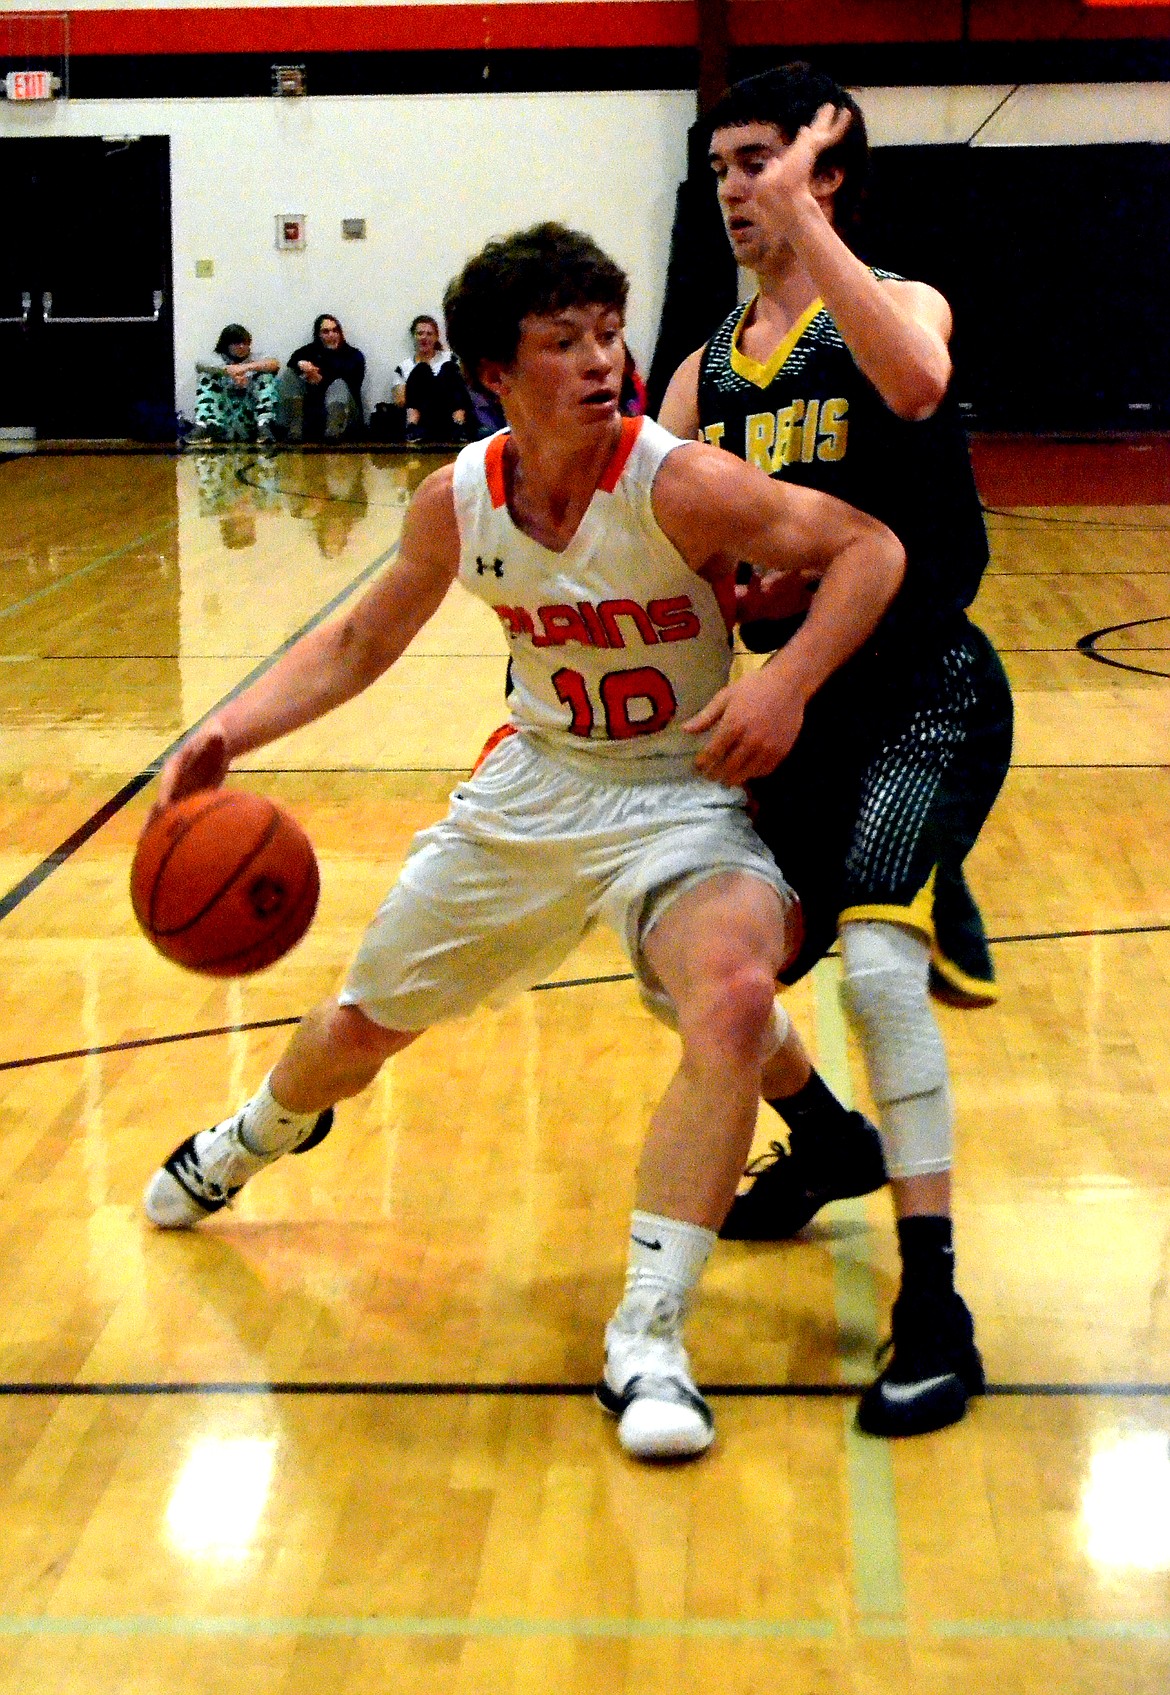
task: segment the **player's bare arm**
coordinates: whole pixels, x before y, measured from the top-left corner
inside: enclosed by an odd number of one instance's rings
[[[821,172],[820,156],[842,139],[851,121],[850,112],[827,105],[787,144],[773,125],[755,124],[716,133],[710,153],[723,211],[735,247],[737,221],[758,225],[765,237],[786,242],[812,280],[857,363],[895,414],[913,422],[929,417],[937,409],[949,385],[951,316],[948,304],[939,291],[917,282],[878,281],[842,240],[830,221],[831,196],[840,179],[838,171]],[[765,294],[769,282],[766,263],[759,272]]]
[[[436,471],[420,487],[406,515],[398,556],[355,605],[297,642],[267,673],[195,732],[177,751],[161,772],[158,805],[165,805],[187,794],[220,784],[233,760],[319,718],[367,688],[393,664],[439,606],[458,571],[459,541],[452,489],[452,467]]]
[[[698,382],[704,348],[699,348],[679,365],[667,388],[658,415],[658,422],[673,434],[685,440],[700,440],[700,425],[698,399]]]
[[[700,772],[734,786],[774,769],[795,743],[807,703],[824,682],[873,632],[901,584],[905,560],[901,544],[885,526],[828,495],[778,483],[719,449],[697,444],[676,450],[665,459],[653,486],[656,521],[695,571],[706,576],[730,573],[741,558],[763,570],[800,573],[821,579],[817,593],[799,632],[761,669],[724,688],[687,727],[711,735],[695,763]]]

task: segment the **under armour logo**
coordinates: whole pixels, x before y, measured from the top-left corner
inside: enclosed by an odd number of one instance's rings
[[[482,575],[489,571],[493,571],[497,578],[502,578],[504,563],[502,559],[497,557],[492,563],[488,563],[481,557],[477,555],[476,564],[477,573]]]

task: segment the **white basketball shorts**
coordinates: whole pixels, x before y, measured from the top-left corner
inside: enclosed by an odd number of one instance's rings
[[[743,792],[694,775],[673,781],[608,779],[543,751],[521,734],[505,736],[472,777],[455,789],[447,818],[416,836],[401,875],[369,926],[339,998],[385,1028],[416,1032],[485,1004],[497,1005],[543,979],[561,963],[596,918],[604,918],[623,940],[648,1007],[667,1023],[674,1023],[673,1006],[645,959],[642,945],[656,921],[683,892],[712,876],[738,870],[768,883],[787,907],[796,899],[748,820]]]

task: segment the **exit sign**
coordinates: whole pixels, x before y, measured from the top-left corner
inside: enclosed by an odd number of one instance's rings
[[[50,71],[46,70],[8,71],[5,80],[5,94],[10,101],[35,101],[52,99],[56,80]]]

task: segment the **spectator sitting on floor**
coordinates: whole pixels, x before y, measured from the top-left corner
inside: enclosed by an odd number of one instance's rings
[[[208,442],[253,441],[270,444],[274,438],[273,423],[280,405],[276,375],[280,367],[277,358],[252,358],[252,337],[247,328],[237,322],[225,325],[215,346],[215,361],[196,361],[198,376],[195,409],[195,427],[185,439],[192,445]]]
[[[405,439],[412,442],[448,442],[466,440],[471,402],[457,363],[443,344],[438,321],[431,315],[419,314],[410,325],[415,355],[397,366],[394,373],[392,395],[394,402],[405,407]]]
[[[633,356],[627,346],[625,353],[622,384],[619,397],[619,409],[624,416],[641,416],[646,412],[647,394],[646,387],[637,369]]]
[[[311,342],[295,350],[287,361],[285,386],[293,439],[319,442],[361,437],[365,422],[361,393],[366,363],[364,354],[347,342],[340,322],[333,314],[322,314],[315,320]]]

